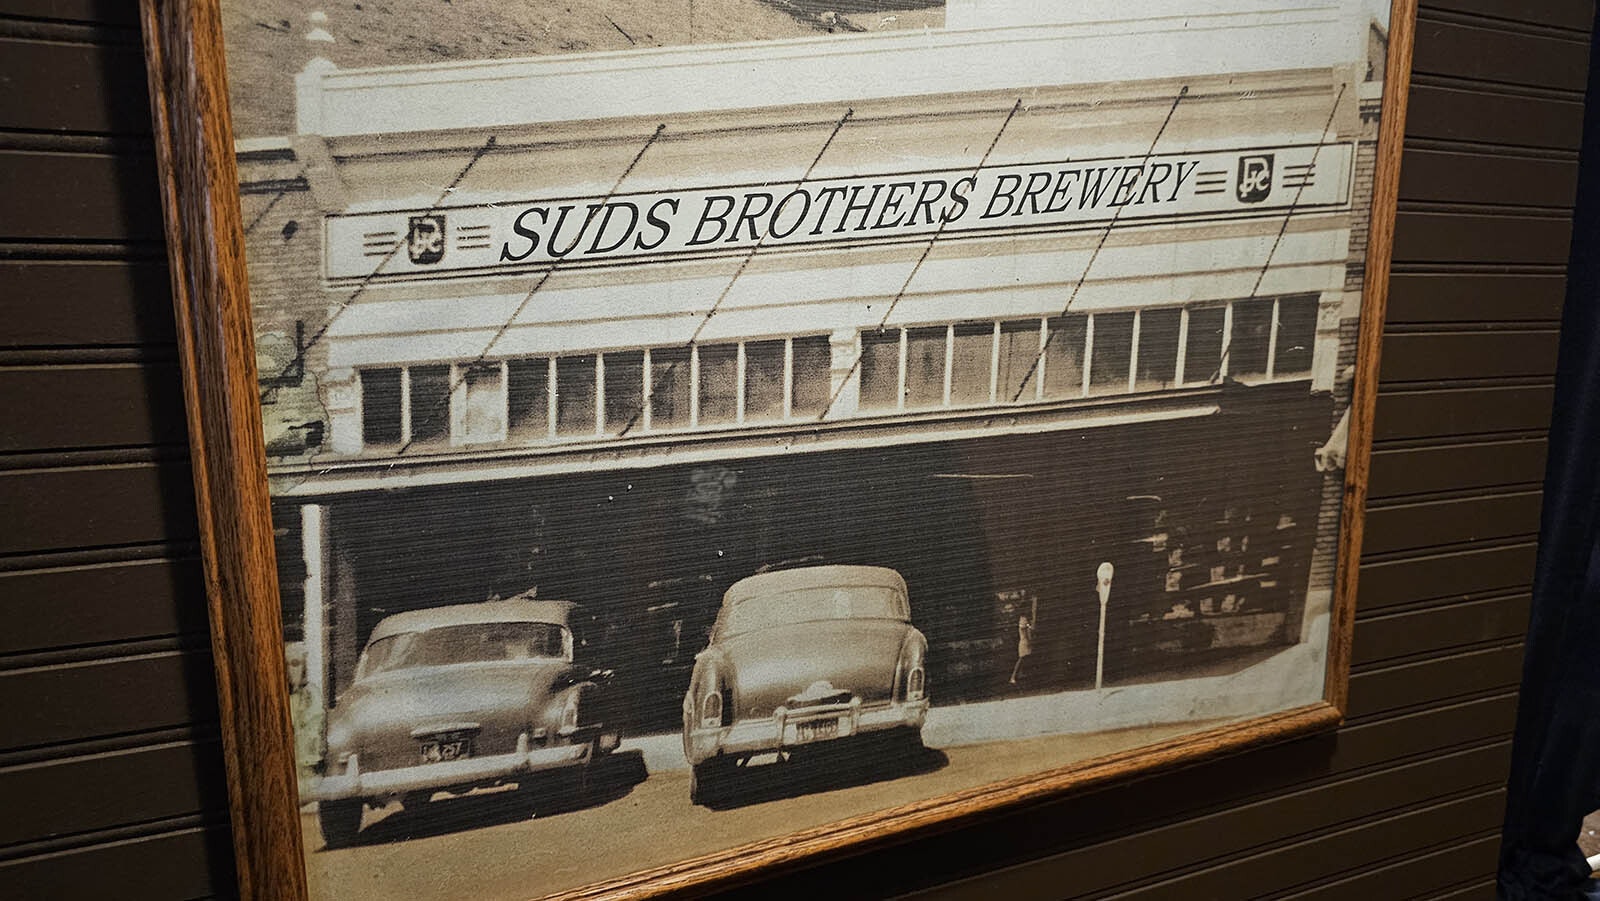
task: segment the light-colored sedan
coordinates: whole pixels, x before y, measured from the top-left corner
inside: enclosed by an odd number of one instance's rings
[[[691,800],[712,807],[722,802],[739,768],[756,755],[825,744],[873,733],[899,738],[908,749],[921,750],[921,731],[929,706],[926,679],[927,639],[912,625],[906,582],[895,570],[869,566],[815,566],[756,575],[739,581],[726,592],[706,650],[699,654],[683,705],[683,746],[692,769]]]
[[[421,806],[439,791],[458,793],[475,788],[513,783],[536,790],[569,791],[583,782],[575,777],[618,746],[619,735],[608,714],[605,686],[609,673],[574,664],[573,603],[518,599],[432,608],[392,615],[377,624],[359,660],[354,682],[339,698],[329,717],[325,772],[311,782],[308,799],[317,800],[321,831],[329,848],[351,843],[360,829],[364,808],[399,800],[407,807]]]

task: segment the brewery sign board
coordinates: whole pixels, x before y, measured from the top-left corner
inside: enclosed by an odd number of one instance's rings
[[[1404,0],[1148,0],[1050,5],[1018,0],[730,1],[634,4],[333,4],[280,20],[249,0],[142,0],[242,893],[248,899],[638,898],[708,891],[1079,788],[1335,727],[1345,714],[1356,571],[1413,10]]]

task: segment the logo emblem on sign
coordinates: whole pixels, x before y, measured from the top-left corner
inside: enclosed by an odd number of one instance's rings
[[[1258,203],[1264,201],[1271,193],[1273,176],[1274,154],[1259,154],[1239,157],[1239,162],[1236,195],[1241,203]]]
[[[438,263],[442,260],[445,250],[445,216],[441,214],[428,214],[410,217],[406,242],[409,259],[414,264],[425,265]]]

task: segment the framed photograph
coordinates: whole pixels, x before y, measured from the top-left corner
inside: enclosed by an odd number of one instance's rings
[[[1023,0],[144,0],[144,16],[241,882],[247,899],[639,898],[696,890],[1105,781],[1335,726],[1342,715],[1413,15],[1410,0]]]

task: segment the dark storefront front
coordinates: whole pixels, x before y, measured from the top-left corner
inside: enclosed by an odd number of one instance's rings
[[[1311,454],[1327,437],[1332,403],[1302,382],[1204,389],[1218,411],[1199,417],[1025,435],[547,477],[463,486],[369,492],[325,499],[329,527],[329,669],[334,693],[348,684],[358,650],[377,620],[395,612],[536,591],[539,598],[578,600],[589,618],[584,650],[592,663],[614,669],[632,701],[634,731],[673,729],[683,686],[727,586],[761,569],[820,562],[886,565],[903,572],[911,589],[915,621],[930,639],[931,680],[937,703],[977,700],[1015,692],[1093,687],[1099,606],[1094,575],[1103,561],[1117,568],[1107,615],[1105,678],[1109,682],[1171,676],[1248,660],[1261,648],[1299,641],[1322,479]],[[279,515],[286,621],[292,634],[302,622],[304,596],[292,589],[304,575],[297,505],[284,505]],[[1020,687],[1009,684],[1021,614],[1033,619],[1035,655]]]

